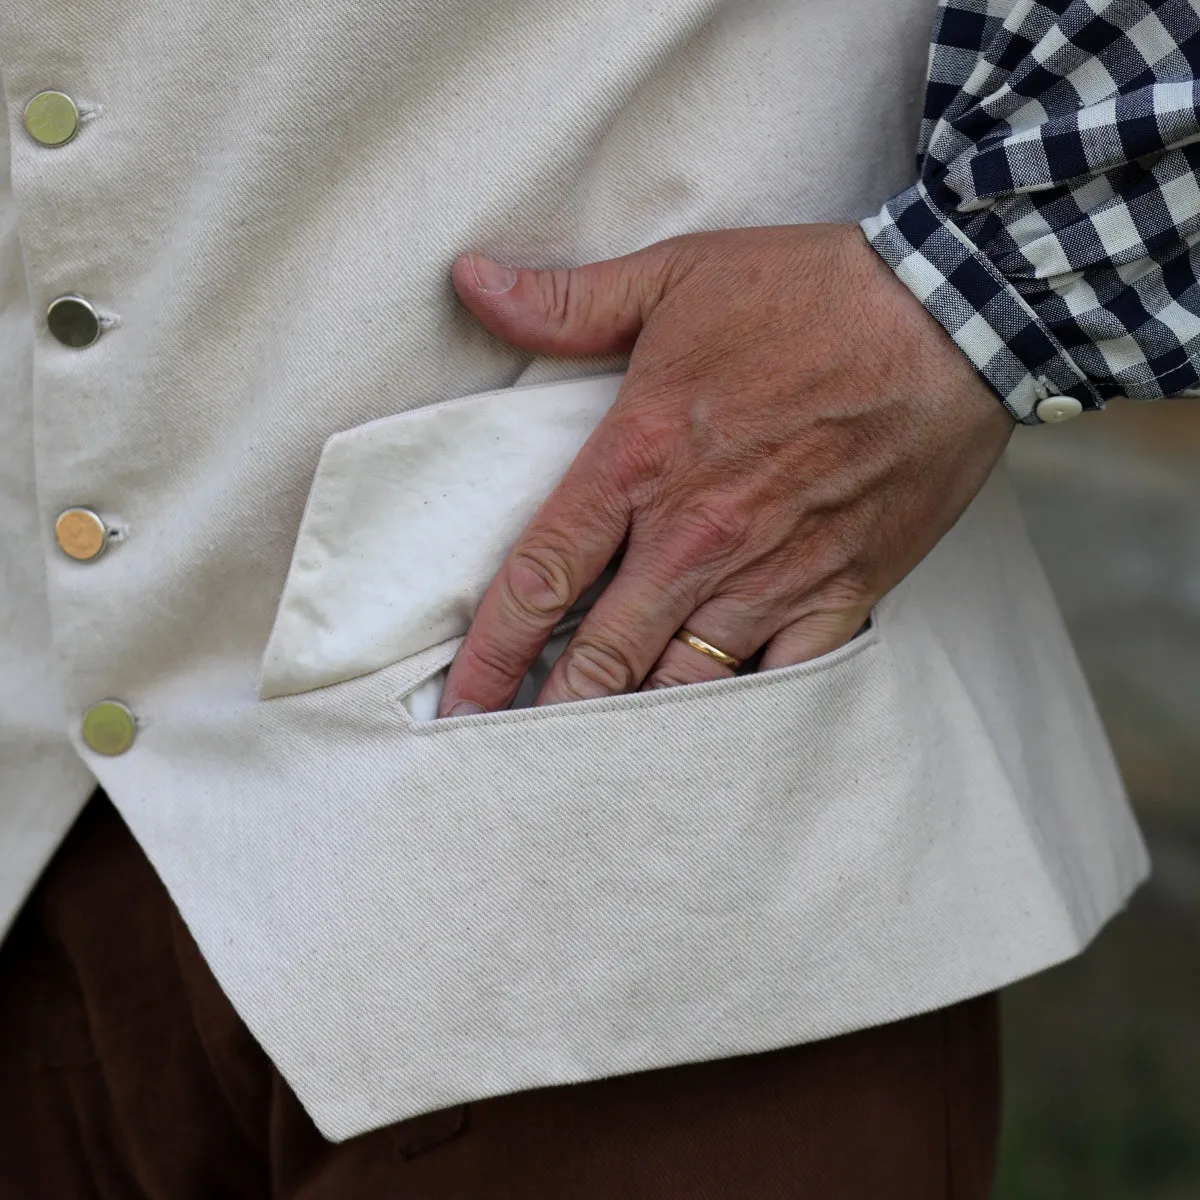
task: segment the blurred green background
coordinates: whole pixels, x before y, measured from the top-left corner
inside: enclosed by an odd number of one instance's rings
[[[1010,458],[1032,534],[1067,618],[1119,759],[1152,854],[1152,879],[1081,958],[1008,990],[1006,1009],[1006,1116],[997,1200],[1200,1200],[1200,399],[1144,405],[1116,402],[1104,413],[1059,427],[1017,431]]]

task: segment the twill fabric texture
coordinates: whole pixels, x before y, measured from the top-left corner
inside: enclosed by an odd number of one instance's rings
[[[471,0],[244,5],[0,0],[0,63],[8,120],[0,219],[0,569],[0,915],[10,921],[98,782],[139,841],[231,1004],[326,1138],[336,1139],[485,1097],[776,1049],[899,1020],[983,994],[1079,952],[1146,874],[1145,853],[1085,684],[1002,468],[929,557],[881,603],[863,635],[813,663],[688,688],[443,721],[425,719],[489,558],[505,548],[469,539],[536,505],[625,361],[536,359],[489,337],[455,300],[447,270],[467,247],[530,265],[594,262],[694,229],[863,218],[911,183],[933,0],[543,1],[482,6]],[[49,149],[24,129],[24,105],[47,87],[72,96],[83,118],[73,140]],[[101,557],[75,562],[55,546],[55,516],[76,505],[94,509],[112,533]],[[120,700],[137,719],[132,746],[105,757],[82,739],[82,715],[100,700]],[[48,304],[81,295],[100,313],[102,336],[84,349],[60,345],[46,327]],[[379,446],[402,447],[463,487],[421,490]],[[272,638],[320,610],[312,639]]]
[[[1090,410],[1121,394],[1139,400],[1200,393],[1200,80],[1200,11],[1182,0],[941,0],[935,25],[918,156],[919,179],[862,224],[876,249],[938,320],[1019,420],[1037,424],[1036,403],[1050,395],[1072,395]]]
[[[145,857],[102,794],[93,798],[24,908],[0,956],[0,1192],[18,1200],[311,1200],[616,1200],[793,1200],[797,1195],[898,1200],[986,1200],[994,1172],[1000,1095],[998,1003],[994,993],[908,1020],[805,1046],[452,1105],[337,1144],[327,1143],[225,998]]]

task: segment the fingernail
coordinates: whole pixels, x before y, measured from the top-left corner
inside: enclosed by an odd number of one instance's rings
[[[447,715],[450,717],[461,717],[483,714],[486,710],[481,706],[473,702],[464,700],[459,702],[454,705]]]
[[[502,293],[511,289],[517,281],[517,272],[511,267],[498,263],[483,255],[472,252],[469,257],[474,277],[480,290],[486,293]]]

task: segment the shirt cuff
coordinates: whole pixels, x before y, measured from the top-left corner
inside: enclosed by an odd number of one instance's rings
[[[870,244],[945,330],[1017,420],[1026,424],[1042,424],[1037,405],[1053,396],[1075,397],[1085,409],[1103,409],[1104,400],[1015,287],[1006,281],[991,261],[933,203],[920,182],[889,200],[878,214],[860,222]]]

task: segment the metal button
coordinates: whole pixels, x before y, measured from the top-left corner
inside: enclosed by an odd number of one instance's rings
[[[27,104],[24,114],[25,126],[31,137],[44,146],[57,147],[69,142],[76,134],[79,122],[78,108],[70,97],[60,91],[46,90],[33,97]]]
[[[85,742],[92,750],[103,755],[114,756],[122,754],[132,746],[136,733],[136,721],[133,713],[124,703],[109,699],[96,703],[87,709],[82,719],[82,735]]]
[[[65,554],[74,559],[84,561],[97,558],[106,548],[109,532],[107,526],[97,513],[88,508],[74,507],[63,511],[57,518],[55,524],[55,536],[59,546]]]
[[[48,306],[47,321],[50,331],[57,340],[69,347],[82,348],[93,344],[99,337],[101,331],[99,317],[89,302],[81,297],[72,295],[57,298]]]
[[[1059,423],[1073,419],[1079,416],[1083,410],[1083,405],[1078,399],[1070,396],[1054,396],[1043,400],[1036,406],[1036,416],[1044,423]]]

